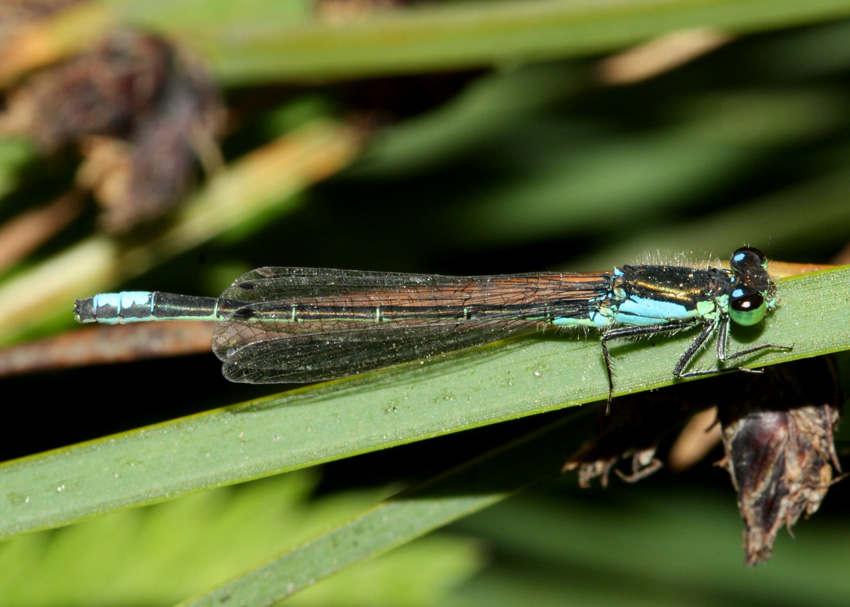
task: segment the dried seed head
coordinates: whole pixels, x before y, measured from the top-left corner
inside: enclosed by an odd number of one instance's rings
[[[755,565],[769,559],[779,529],[785,525],[789,531],[803,513],[810,515],[817,511],[833,479],[833,469],[840,471],[833,440],[833,431],[840,417],[841,396],[833,366],[827,358],[819,358],[771,367],[765,371],[764,381],[753,384],[753,389],[743,401],[720,409],[725,457],[721,463],[729,472],[737,492],[740,511],[745,525],[744,543],[747,565]]]

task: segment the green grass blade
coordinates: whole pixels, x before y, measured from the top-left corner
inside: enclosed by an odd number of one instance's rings
[[[360,561],[380,554],[460,518],[498,502],[527,486],[558,474],[566,460],[580,445],[583,432],[576,431],[581,422],[591,418],[587,411],[573,415],[458,467],[420,486],[399,494],[346,523],[204,595],[182,603],[180,607],[197,607],[219,605],[225,602],[241,605],[263,605],[284,599]]]
[[[190,10],[183,19],[145,3],[118,3],[129,19],[186,38],[208,58],[219,76],[230,83],[271,79],[357,77],[385,74],[491,66],[571,56],[580,56],[613,50],[679,29],[706,27],[741,33],[809,23],[850,14],[850,4],[845,0],[813,0],[809,2],[766,0],[709,1],[677,0],[635,2],[631,0],[608,1],[518,0],[495,2],[462,2],[409,8],[405,10],[379,11],[343,22],[316,19],[268,18],[267,7],[260,3],[261,15],[242,12],[238,15],[220,13],[227,18],[217,23],[208,18],[189,22]]]
[[[117,24],[138,26],[186,41],[186,45],[200,51],[223,82],[234,84],[293,79],[347,78],[427,71],[487,67],[599,53],[618,49],[674,31],[691,28],[715,28],[737,34],[808,24],[848,16],[850,4],[847,0],[736,0],[658,0],[632,1],[507,0],[498,2],[458,2],[370,12],[348,20],[316,19],[308,3],[255,2],[240,5],[236,11],[232,2],[194,2],[111,0],[73,11],[50,28],[49,38],[57,49],[75,48]],[[82,27],[86,36],[77,35]]]
[[[0,537],[60,525],[123,508],[162,501],[189,492],[230,484],[492,423],[603,399],[606,394],[606,380],[597,338],[536,335],[469,351],[449,358],[305,388],[14,461],[0,465]],[[795,345],[791,353],[768,353],[752,360],[747,366],[770,364],[850,349],[850,273],[850,266],[782,280],[780,286],[781,307],[753,332],[732,335],[731,352],[751,342]],[[671,369],[694,335],[688,332],[675,336],[613,346],[616,388],[622,393],[656,388],[672,384]],[[708,350],[696,360],[697,367],[711,364],[713,353]]]
[[[293,548],[351,519],[392,494],[384,488],[316,492],[322,474],[315,468],[213,491],[203,492],[146,508],[128,510],[57,530],[24,535],[0,543],[0,569],[4,583],[0,585],[0,603],[5,607],[33,607],[37,605],[84,605],[88,607],[119,605],[170,605],[207,591],[244,572],[248,566],[269,561],[285,549]],[[474,540],[441,534],[394,551],[388,558],[371,560],[346,571],[299,597],[303,604],[346,605],[390,604],[411,607],[433,605],[445,592],[481,567],[481,549]]]

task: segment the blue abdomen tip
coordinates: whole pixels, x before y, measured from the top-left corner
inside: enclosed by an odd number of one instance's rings
[[[116,323],[131,322],[149,317],[152,312],[153,293],[144,291],[129,291],[116,293],[105,293],[96,295],[92,298],[95,317],[101,323]]]

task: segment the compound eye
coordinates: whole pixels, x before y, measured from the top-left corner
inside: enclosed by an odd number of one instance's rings
[[[759,266],[764,266],[767,260],[764,254],[758,249],[748,246],[737,249],[733,254],[731,260],[733,267],[742,267],[747,262],[754,262]]]
[[[758,293],[753,293],[734,298],[730,303],[730,309],[729,314],[734,323],[744,326],[751,326],[759,323],[764,317],[766,313],[767,307],[766,301],[762,295]]]

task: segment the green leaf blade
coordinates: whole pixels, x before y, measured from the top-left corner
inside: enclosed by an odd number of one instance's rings
[[[0,465],[0,481],[5,499],[0,502],[0,536],[61,525],[118,509],[157,502],[190,492],[243,481],[506,420],[604,399],[608,390],[597,338],[546,334],[515,339],[441,359],[301,389],[10,462]],[[840,268],[782,280],[778,289],[782,304],[754,333],[743,336],[752,341],[795,346],[792,352],[771,352],[744,362],[753,367],[850,349],[850,308],[835,303],[850,299],[850,268]],[[694,335],[685,333],[613,346],[615,387],[618,394],[653,389],[674,383],[671,370]],[[701,368],[714,363],[712,351],[703,352],[694,364]],[[731,351],[746,346],[735,342],[738,334],[733,330]]]

